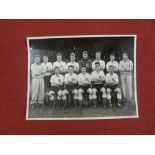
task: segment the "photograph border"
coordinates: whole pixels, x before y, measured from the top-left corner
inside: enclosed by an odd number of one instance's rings
[[[137,35],[135,34],[124,34],[119,35],[113,34],[115,35],[110,34],[108,35],[73,35],[65,36],[45,36],[31,37],[27,37],[27,43],[28,61],[28,70],[27,87],[27,96],[26,113],[26,120],[93,120],[110,119],[120,119],[135,118],[139,118],[138,104],[137,93],[137,83],[136,68],[137,64],[136,63],[137,57],[136,59],[137,49]],[[38,39],[43,39],[60,38],[83,38],[85,37],[89,38],[90,37],[134,37],[134,87],[135,85],[134,90],[135,99],[136,109],[136,115],[134,116],[114,116],[94,117],[89,117],[77,118],[73,117],[69,118],[68,117],[58,118],[30,118],[28,117],[29,111],[29,104],[30,82],[30,55],[29,40]]]

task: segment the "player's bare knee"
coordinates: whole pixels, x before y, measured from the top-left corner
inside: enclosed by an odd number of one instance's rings
[[[108,87],[107,91],[107,95],[110,95],[111,91]]]

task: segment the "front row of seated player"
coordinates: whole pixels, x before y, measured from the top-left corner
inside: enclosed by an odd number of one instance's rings
[[[73,72],[74,68],[73,66],[68,66],[69,73],[65,74],[65,76],[64,76],[59,73],[60,71],[59,67],[55,67],[54,69],[55,73],[51,78],[50,83],[51,81],[51,91],[49,91],[47,95],[49,96],[50,103],[54,106],[59,106],[60,103],[62,103],[64,109],[65,108],[70,104],[73,103],[75,107],[79,107],[81,109],[82,105],[88,105],[88,104],[96,108],[97,103],[102,103],[103,107],[107,109],[107,103],[110,108],[112,108],[111,95],[112,92],[116,93],[117,97],[117,103],[118,107],[121,107],[121,101],[122,97],[121,90],[119,87],[119,81],[118,76],[117,74],[113,72],[114,68],[113,66],[110,66],[110,72],[105,76],[104,72],[100,69],[100,63],[96,61],[95,66],[95,70],[90,74],[86,72],[86,68],[84,65],[81,69],[81,73],[78,75]]]

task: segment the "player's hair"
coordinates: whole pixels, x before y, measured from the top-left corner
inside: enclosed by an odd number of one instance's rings
[[[59,69],[60,71],[60,67],[59,66],[55,66],[54,69],[55,71],[55,69]]]
[[[95,66],[97,64],[101,65],[100,64],[99,62],[95,62]]]
[[[111,52],[113,53],[110,53],[110,56],[115,56],[115,53]]]
[[[96,51],[96,54],[100,54],[99,53],[101,54],[101,51]]]
[[[39,54],[35,54],[34,57],[34,58],[39,57],[40,59],[40,55]]]
[[[81,67],[82,70],[82,68],[86,68],[85,64],[84,66],[83,64]]]
[[[69,65],[68,68],[68,70],[71,66],[74,70],[74,66],[73,65]]]
[[[125,54],[128,56],[128,54],[125,50],[124,52],[123,50],[122,55]]]
[[[48,57],[48,55],[44,54],[43,57]]]
[[[58,52],[56,56],[61,56],[63,55],[59,52],[59,54]]]
[[[83,54],[87,54],[88,56],[88,52],[87,51],[83,51]]]
[[[110,65],[109,68],[111,67],[115,67],[112,65]]]
[[[75,57],[75,53],[70,53],[70,57],[71,56]]]

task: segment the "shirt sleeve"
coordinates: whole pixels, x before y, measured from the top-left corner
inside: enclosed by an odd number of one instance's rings
[[[67,74],[65,74],[64,78],[64,82],[66,85],[67,81]]]
[[[108,73],[105,77],[106,79],[106,83],[108,83],[109,79]]]
[[[117,61],[116,63],[115,68],[115,69],[113,70],[118,71],[119,66]]]
[[[124,71],[123,67],[122,66],[122,61],[120,61],[119,66],[119,71]]]
[[[76,71],[79,71],[79,63],[76,63],[75,68]]]
[[[92,64],[92,70],[95,70],[95,61],[93,61]]]
[[[77,77],[78,77],[78,82],[80,85],[81,79],[81,77],[79,73]]]
[[[103,71],[102,70],[101,75],[105,80],[105,75]]]
[[[66,69],[67,65],[64,61],[63,63],[63,69],[64,71],[68,69],[67,68]]]
[[[105,67],[105,62],[103,60],[102,63],[99,65],[101,65],[101,69],[103,69],[104,71]]]
[[[130,71],[132,71],[133,67],[133,63],[134,62],[130,61],[129,66],[127,70]]]
[[[74,77],[76,81],[74,82],[78,82],[78,77],[76,73],[74,76]]]
[[[91,76],[92,75],[88,74],[88,78],[91,83]]]
[[[115,74],[115,79],[118,84],[119,80],[119,79],[117,74]]]
[[[53,77],[52,75],[50,81],[50,82],[52,86],[54,79],[53,81]]]
[[[92,72],[91,75],[91,81],[94,81],[95,79],[94,80],[95,76],[94,72]]]
[[[51,62],[49,65],[49,69],[52,70],[53,68],[53,66]]]
[[[106,65],[106,69],[108,73],[109,71],[109,61]]]

